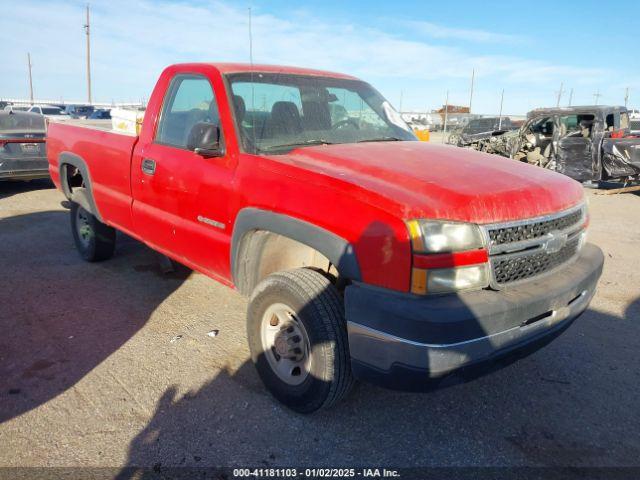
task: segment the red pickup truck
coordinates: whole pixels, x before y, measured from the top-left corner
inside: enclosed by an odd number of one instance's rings
[[[562,175],[488,154],[419,142],[387,101],[367,83],[343,74],[276,66],[195,63],[170,66],[161,75],[148,104],[139,137],[65,122],[50,124],[47,144],[51,178],[71,202],[71,229],[80,254],[88,261],[102,261],[113,255],[117,229],[136,238],[152,248],[249,296],[247,331],[251,355],[261,379],[275,397],[294,410],[307,413],[334,404],[346,394],[355,377],[393,388],[419,390],[473,376],[538,348],[567,328],[588,307],[602,269],[603,255],[597,247],[584,243],[588,217],[582,186]]]

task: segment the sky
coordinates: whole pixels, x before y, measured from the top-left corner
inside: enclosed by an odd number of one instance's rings
[[[439,1],[309,0],[305,1],[183,0],[97,0],[91,2],[92,89],[94,102],[129,102],[148,98],[160,72],[168,64],[195,61],[249,61],[249,7],[252,13],[253,59],[255,63],[283,64],[331,70],[355,75],[372,84],[397,108],[407,111],[427,111],[443,105],[448,92],[450,104],[469,105],[471,74],[475,68],[475,85],[472,106],[473,113],[497,114],[504,89],[504,114],[523,114],[536,107],[554,106],[562,83],[561,105],[567,105],[572,90],[572,104],[593,104],[598,91],[600,104],[623,104],[626,87],[630,92],[629,106],[640,107],[640,56],[638,52],[640,2],[621,0],[609,5],[601,1],[462,1]],[[0,98],[29,98],[27,52],[31,52],[35,98],[74,101],[87,100],[84,26],[85,2],[72,0],[0,0],[3,22],[0,31]]]

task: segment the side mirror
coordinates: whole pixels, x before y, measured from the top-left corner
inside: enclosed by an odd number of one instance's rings
[[[220,143],[220,130],[218,126],[211,123],[199,122],[194,125],[190,131],[187,143],[187,148],[195,153],[204,157],[215,157],[222,156],[223,152]]]

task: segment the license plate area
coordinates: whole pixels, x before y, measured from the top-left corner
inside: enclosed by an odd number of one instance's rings
[[[34,154],[39,152],[39,144],[37,143],[24,143],[20,144],[21,151],[24,153]]]

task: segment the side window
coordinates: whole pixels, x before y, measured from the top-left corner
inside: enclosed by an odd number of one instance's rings
[[[619,128],[622,129],[628,129],[630,124],[629,120],[629,116],[628,113],[624,112],[620,114],[620,123]]]
[[[559,118],[561,127],[561,136],[577,132],[579,131],[578,119],[578,115],[569,115],[567,116],[562,116]]]
[[[209,82],[205,77],[194,75],[177,75],[172,81],[167,91],[162,108],[160,121],[156,134],[156,142],[182,148],[187,148],[187,141],[192,128],[198,123],[205,122],[220,126],[219,114],[213,90]]]
[[[615,121],[614,114],[608,114],[606,117],[606,130],[609,131],[613,131],[615,127]]]
[[[578,115],[568,115],[559,117],[561,131],[560,132],[561,137],[567,136],[588,138],[591,136],[591,132],[595,118],[595,116],[590,114],[580,114]]]
[[[550,117],[545,117],[534,121],[531,125],[530,129],[531,133],[544,135],[547,136],[553,134],[553,119]]]

